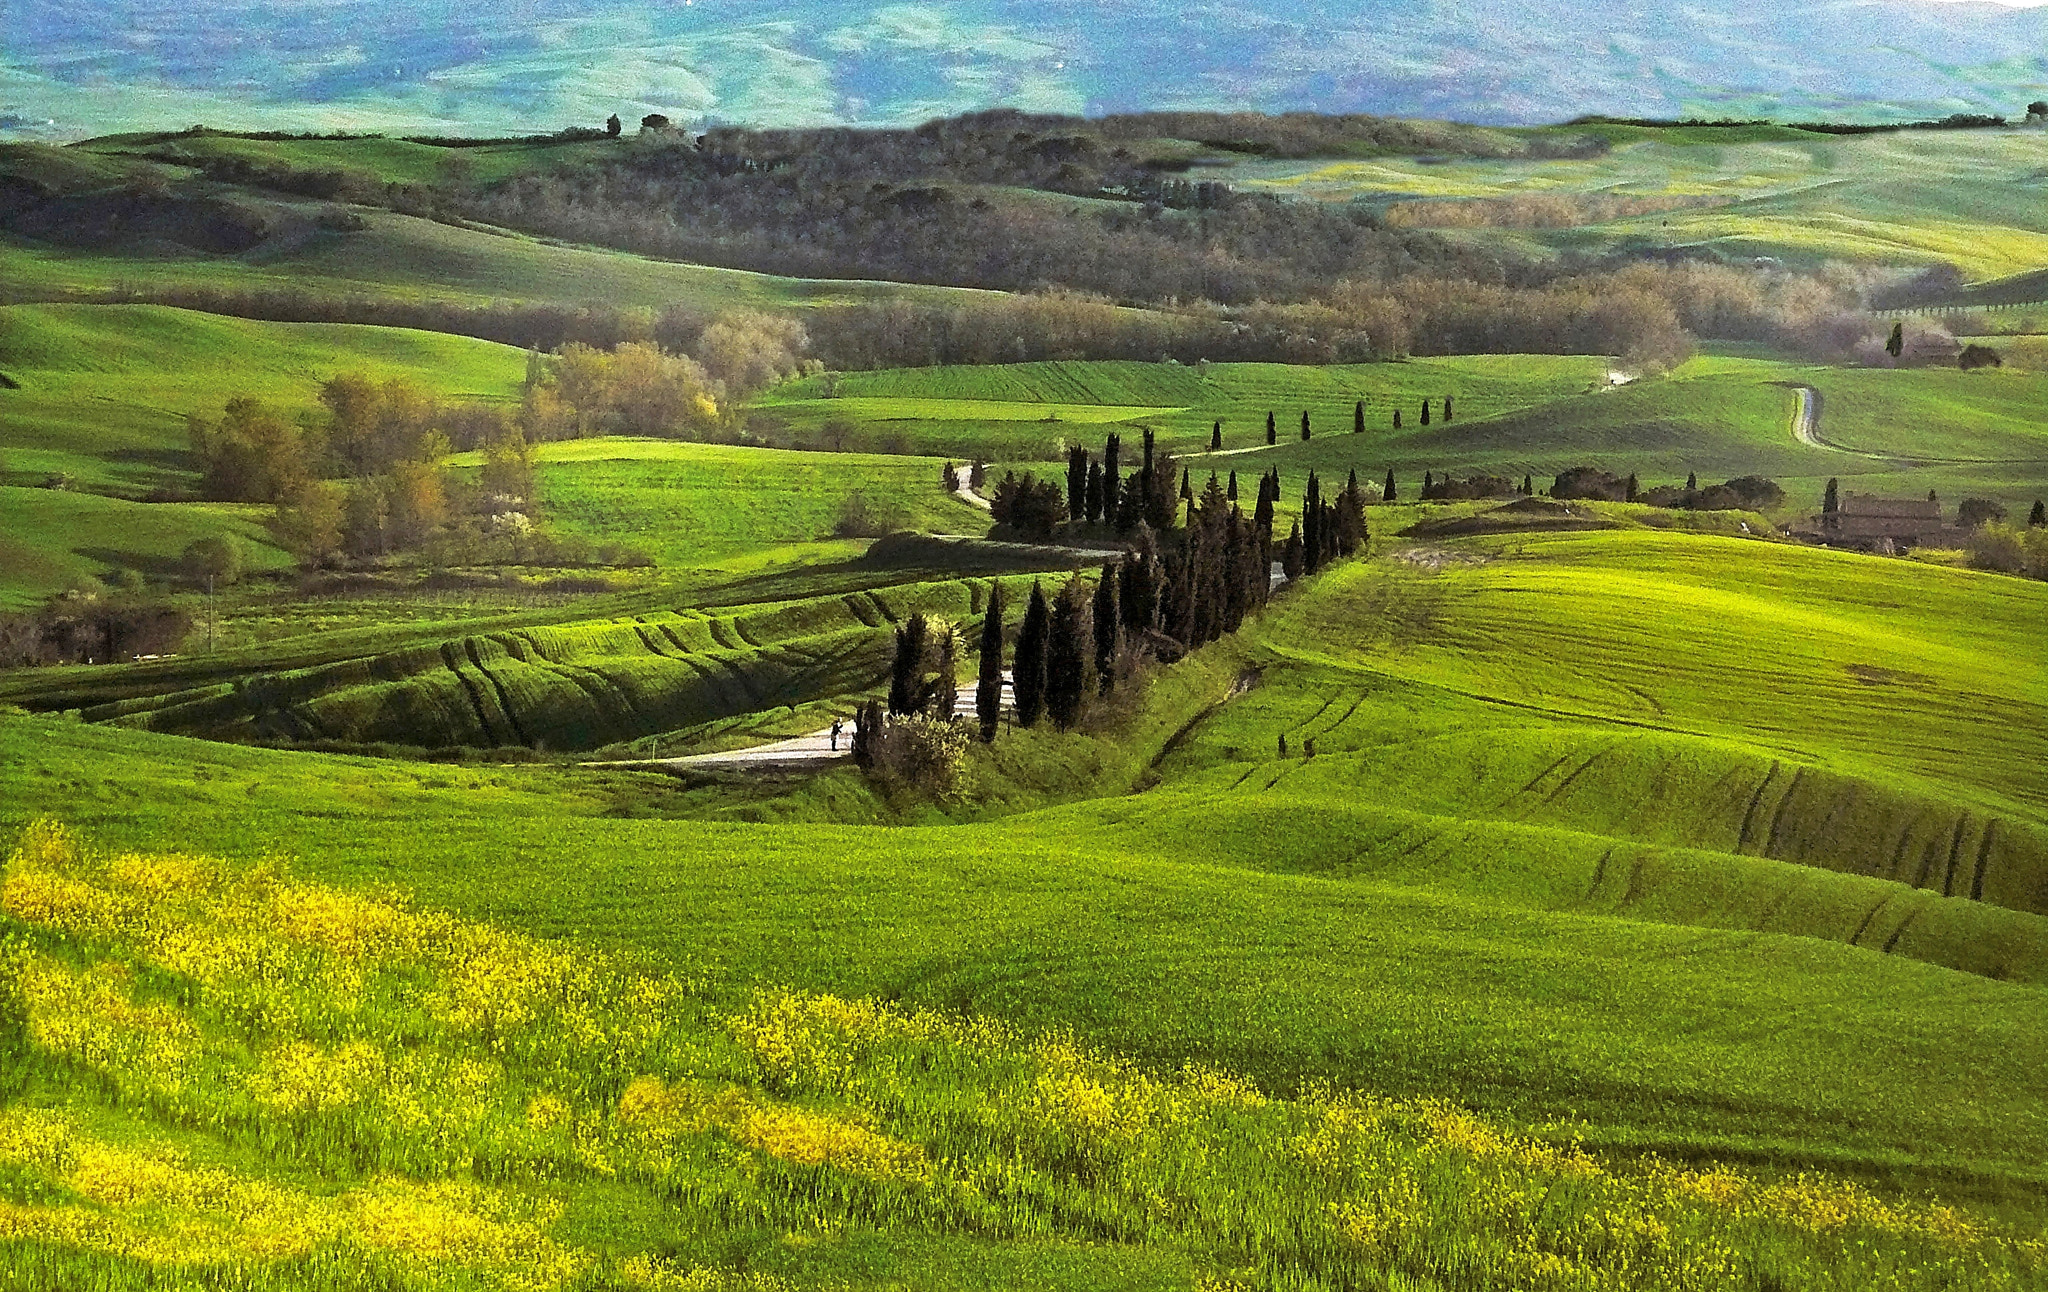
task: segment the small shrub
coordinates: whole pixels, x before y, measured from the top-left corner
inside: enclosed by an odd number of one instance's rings
[[[204,583],[210,580],[217,584],[231,584],[239,580],[244,570],[244,557],[239,544],[230,536],[210,536],[194,540],[182,552],[181,563],[187,575],[196,582]]]
[[[1995,501],[1981,498],[1967,498],[1958,505],[1957,522],[1964,529],[1978,529],[1994,522],[2002,522],[2008,517],[2005,508]]]
[[[881,777],[935,796],[950,793],[957,787],[972,737],[969,727],[950,718],[913,717],[888,719],[873,743],[871,770]]]
[[[889,520],[867,504],[863,491],[854,491],[842,505],[832,528],[833,536],[841,538],[878,538],[890,533],[893,527]]]

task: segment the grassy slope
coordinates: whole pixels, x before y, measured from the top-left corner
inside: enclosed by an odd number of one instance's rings
[[[1199,724],[1169,723],[1153,737],[1161,788],[982,825],[892,830],[600,821],[610,781],[539,769],[488,773],[275,754],[24,719],[0,724],[0,779],[11,820],[56,810],[118,842],[163,842],[248,855],[284,848],[321,876],[402,881],[430,903],[755,977],[990,1011],[1032,1026],[1063,1026],[1153,1062],[1214,1058],[1282,1087],[1320,1076],[1389,1091],[1442,1093],[1539,1124],[1580,1123],[1594,1141],[1950,1176],[1950,1187],[2008,1190],[2038,1166],[2048,1129],[2030,1074],[2048,1055],[2037,988],[1936,967],[1990,945],[2011,957],[2010,976],[2041,980],[2039,917],[1923,895],[1881,880],[1767,859],[1812,835],[1805,860],[1855,870],[1862,808],[1756,783],[1800,769],[1922,813],[1966,807],[1970,845],[1994,816],[2011,832],[1990,846],[1987,887],[2018,883],[2047,810],[2032,772],[2048,743],[2047,684],[2023,644],[2044,608],[2033,584],[1795,549],[1670,535],[1610,534],[1476,539],[1456,549],[1487,561],[1430,572],[1393,560],[1344,569],[1279,605],[1230,654],[1265,669],[1262,685]],[[1844,942],[1898,922],[1871,905],[1924,909],[1883,953]],[[1320,739],[1314,763],[1267,758],[1279,730]],[[1753,795],[1775,819],[1759,844],[1743,810]],[[1207,672],[1225,683],[1239,665],[1218,657]]]
[[[132,495],[190,479],[185,416],[217,416],[226,399],[240,393],[257,396],[288,417],[316,406],[318,383],[341,371],[366,371],[379,378],[404,376],[445,398],[513,399],[525,375],[524,355],[512,347],[445,334],[353,325],[264,323],[152,306],[25,305],[0,308],[0,367],[22,388],[0,392],[0,450],[16,483],[59,471],[72,473],[82,489]]]
[[[877,522],[892,528],[979,535],[989,527],[988,514],[946,493],[940,479],[943,463],[936,459],[797,452],[640,439],[609,438],[549,444],[540,451],[541,495],[548,515],[561,529],[605,542],[624,542],[648,551],[663,567],[683,567],[828,540],[853,494],[859,494]],[[474,454],[457,456],[457,465],[474,465]],[[845,544],[823,550],[845,555]]]
[[[197,538],[226,534],[240,539],[247,569],[281,569],[290,566],[292,557],[277,547],[266,526],[269,508],[230,504],[142,503],[66,491],[0,487],[0,610],[31,607],[79,582],[104,577],[111,571],[132,570],[147,577],[167,578],[178,574],[178,557]]]
[[[1112,361],[1042,363],[898,370],[809,379],[783,386],[760,401],[761,412],[812,432],[832,421],[849,422],[848,445],[1030,463],[1061,460],[1067,443],[1082,442],[1098,453],[1107,432],[1123,435],[1125,464],[1137,461],[1143,426],[1156,429],[1160,448],[1183,453],[1207,448],[1213,421],[1222,420],[1227,449],[1263,446],[1266,414],[1274,413],[1282,442],[1296,438],[1303,410],[1323,434],[1351,431],[1355,402],[1365,401],[1369,429],[1387,426],[1396,407],[1413,417],[1421,400],[1453,393],[1463,416],[1479,417],[1535,406],[1587,388],[1605,368],[1602,360],[1570,356],[1467,356],[1400,363],[1319,367],[1238,363],[1191,366]]]
[[[1827,477],[1871,492],[1938,492],[1950,501],[1974,494],[2022,506],[2048,490],[2048,447],[2033,411],[2048,394],[2042,375],[2017,364],[2009,371],[1965,373],[1949,369],[1852,370],[1709,353],[1668,376],[1609,389],[1598,384],[1606,366],[1600,359],[1541,356],[1466,357],[1330,368],[1224,363],[1202,369],[1134,363],[1056,363],[892,371],[842,376],[834,398],[816,378],[782,387],[763,400],[763,412],[812,429],[838,418],[852,423],[847,442],[1028,463],[1055,459],[1076,439],[1097,453],[1111,429],[1124,436],[1126,462],[1134,460],[1144,426],[1158,430],[1160,447],[1191,456],[1195,467],[1250,476],[1277,465],[1296,486],[1311,466],[1328,474],[1352,469],[1376,483],[1390,467],[1411,495],[1424,471],[1548,477],[1579,463],[1640,474],[1644,485],[1682,482],[1690,471],[1709,482],[1754,472],[1784,484],[1794,509],[1813,506]],[[1823,393],[1821,435],[1844,450],[1807,448],[1792,438],[1799,383]],[[1455,396],[1456,421],[1419,426],[1419,403]],[[1054,405],[1096,400],[1120,425],[1094,426]],[[946,400],[1004,400],[1000,415],[965,421]],[[1224,421],[1226,455],[1202,457],[1213,420]],[[1353,400],[1367,403],[1367,431],[1353,435]],[[1263,447],[1266,412],[1276,413],[1278,445]],[[1314,439],[1299,441],[1298,417],[1310,410]],[[1126,419],[1133,406],[1176,410]],[[1057,425],[1040,422],[1047,410],[1068,419]],[[1390,427],[1395,408],[1403,412],[1403,430]]]
[[[1621,220],[1577,231],[1503,231],[1481,236],[1530,246],[1708,246],[1739,256],[1770,255],[1807,262],[1836,258],[1911,263],[1953,262],[1973,279],[1995,279],[2048,265],[2048,220],[2039,204],[2014,197],[2039,189],[2038,136],[2016,131],[1920,132],[1842,137],[1773,132],[1765,139],[1728,131],[1616,132],[1617,147],[1605,156],[1586,160],[1506,161],[1383,159],[1354,162],[1257,162],[1236,167],[1233,179],[1241,185],[1327,200],[1391,201],[1436,198],[1486,198],[1528,193],[1612,193],[1706,198],[1728,203]]]

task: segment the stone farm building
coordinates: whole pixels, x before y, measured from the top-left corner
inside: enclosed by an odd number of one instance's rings
[[[1831,545],[1870,549],[1920,546],[1940,540],[1947,534],[1939,502],[1932,499],[1904,499],[1853,493],[1842,496],[1837,512],[1822,514],[1822,539]]]

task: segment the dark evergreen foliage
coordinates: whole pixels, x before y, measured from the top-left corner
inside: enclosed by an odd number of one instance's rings
[[[1273,412],[1269,411],[1266,422],[1266,443],[1270,446],[1277,444],[1277,437],[1275,416]]]
[[[2044,506],[2044,501],[2037,499],[2034,503],[2031,510],[2028,523],[2029,527],[2041,527],[2048,524],[2048,506]]]
[[[890,715],[908,716],[922,711],[922,691],[928,622],[922,613],[913,613],[896,631],[888,704]]]
[[[1051,623],[1050,610],[1040,584],[1035,583],[1020,630],[1014,656],[1012,686],[1017,724],[1028,728],[1036,725],[1045,712],[1048,676],[1047,660]]]
[[[1213,425],[1210,446],[1212,452],[1222,450],[1222,436],[1221,423],[1218,419]]]
[[[1300,526],[1297,522],[1285,543],[1282,560],[1283,572],[1290,582],[1299,579],[1303,573],[1303,543]]]
[[[1300,429],[1300,439],[1305,442],[1311,440],[1311,432],[1310,415],[1305,409],[1301,414]]]
[[[1073,728],[1082,716],[1084,705],[1094,689],[1091,679],[1094,643],[1090,617],[1091,602],[1086,585],[1077,574],[1064,585],[1053,606],[1046,657],[1045,707],[1056,728],[1063,731]]]
[[[997,582],[992,584],[989,603],[985,611],[980,643],[976,697],[976,713],[983,742],[994,741],[1000,720],[1004,640],[1005,597],[1001,584]]]
[[[1828,514],[1836,513],[1839,509],[1839,481],[1835,478],[1829,478],[1825,486],[1822,511]],[[1696,485],[1690,478],[1687,486],[1689,492],[1695,491]]]
[[[1096,586],[1091,615],[1094,638],[1094,660],[1099,692],[1107,694],[1113,691],[1119,659],[1123,650],[1123,631],[1120,601],[1120,585],[1122,577],[1122,562],[1105,564]]]
[[[1088,474],[1084,516],[1091,525],[1102,520],[1104,499],[1104,474],[1100,463],[1091,461]]]
[[[1090,458],[1085,448],[1074,446],[1068,449],[1067,476],[1067,512],[1070,517],[1079,518],[1086,515],[1087,481]]]
[[[1361,400],[1355,403],[1354,414],[1354,434],[1362,434],[1365,429],[1365,403]]]
[[[1386,502],[1392,502],[1397,501],[1398,495],[1393,469],[1388,469],[1383,486],[1382,499]]]
[[[1419,424],[1424,427],[1431,425],[1430,405],[1430,401],[1425,398],[1421,403]]]
[[[1447,395],[1443,397],[1441,419],[1447,423],[1453,420],[1453,407],[1452,396]]]

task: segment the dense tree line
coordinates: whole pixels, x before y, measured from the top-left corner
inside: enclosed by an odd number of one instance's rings
[[[182,609],[156,604],[67,599],[35,612],[0,613],[0,668],[125,661],[140,656],[175,653],[192,629],[192,616]]]

